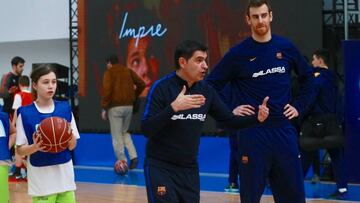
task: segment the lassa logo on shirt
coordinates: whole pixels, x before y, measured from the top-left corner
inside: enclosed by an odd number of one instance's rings
[[[174,120],[196,120],[205,121],[206,115],[207,114],[189,114],[185,115],[183,114],[179,114],[177,115],[173,115],[171,119]]]
[[[279,73],[285,73],[285,67],[281,66],[277,67],[276,67],[265,70],[262,70],[253,74],[252,77],[255,78],[259,76],[263,76],[268,74]]]

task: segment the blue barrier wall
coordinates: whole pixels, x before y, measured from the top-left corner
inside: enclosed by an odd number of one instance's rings
[[[354,182],[360,182],[360,115],[360,41],[358,40],[343,41],[344,54],[345,84],[345,129],[347,141],[345,150],[346,156],[349,181]]]
[[[81,133],[81,137],[74,152],[74,159],[75,165],[96,166],[112,167],[115,161],[115,157],[111,141],[111,134],[93,134]],[[201,172],[218,173],[228,173],[229,153],[229,147],[228,138],[212,137],[202,137],[199,152],[199,165]],[[146,138],[141,135],[133,135],[132,138],[138,154],[139,163],[138,168],[142,170],[145,151]]]

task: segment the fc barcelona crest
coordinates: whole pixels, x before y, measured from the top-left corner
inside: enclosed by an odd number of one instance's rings
[[[242,156],[242,159],[241,160],[243,164],[248,164],[249,159],[248,156]]]
[[[157,189],[157,195],[162,196],[164,196],[166,193],[166,187],[164,186],[158,186]]]

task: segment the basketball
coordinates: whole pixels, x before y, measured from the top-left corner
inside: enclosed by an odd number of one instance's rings
[[[41,136],[42,142],[42,146],[45,146],[44,152],[57,153],[61,152],[64,150],[68,147],[68,142],[71,138],[72,136],[70,124],[68,123],[66,119],[58,117],[49,117],[41,121],[40,125],[38,126],[37,131],[38,136]]]
[[[114,171],[118,174],[123,176],[124,175],[128,172],[128,166],[126,161],[124,160],[118,160],[117,162],[116,160],[114,167]]]

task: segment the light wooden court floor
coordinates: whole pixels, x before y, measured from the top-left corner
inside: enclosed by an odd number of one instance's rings
[[[147,201],[145,188],[140,186],[133,186],[118,184],[105,184],[83,183],[77,183],[77,188],[76,195],[77,203],[116,203],[146,203]],[[239,203],[239,195],[226,194],[221,192],[209,192],[201,191],[201,203]],[[10,186],[10,193],[11,203],[31,203],[31,199],[27,192],[27,183],[21,182],[16,183],[11,181]],[[355,203],[350,201],[317,200],[314,199],[312,200],[309,199],[305,202],[310,203]],[[261,203],[273,203],[273,200],[271,196],[265,196],[261,199]]]

